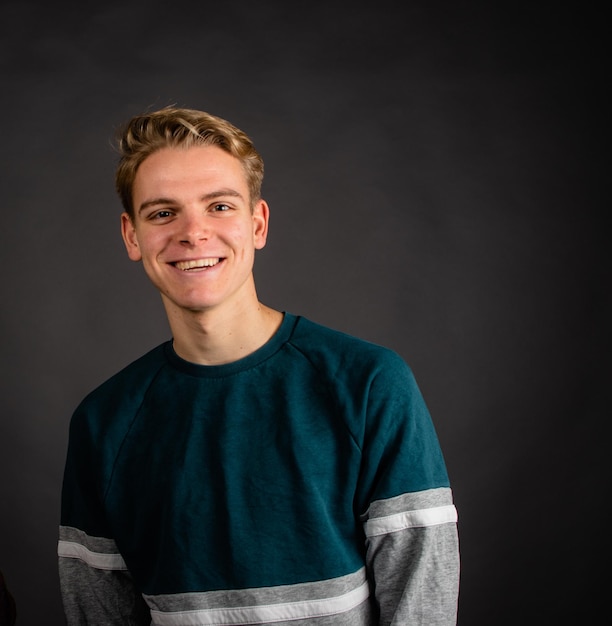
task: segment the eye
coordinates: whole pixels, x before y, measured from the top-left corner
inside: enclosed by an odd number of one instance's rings
[[[153,211],[148,215],[146,217],[146,221],[158,224],[164,224],[172,219],[176,214],[172,209],[158,209],[157,211]]]
[[[218,204],[214,204],[212,208],[213,212],[226,212],[230,210],[231,208],[229,205],[222,203]]]
[[[149,215],[148,218],[151,221],[164,221],[169,219],[175,214],[171,210],[167,209],[163,209],[154,212]]]

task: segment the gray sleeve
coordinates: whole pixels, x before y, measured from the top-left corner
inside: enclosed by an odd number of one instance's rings
[[[364,520],[367,540],[367,565],[380,615],[380,626],[454,626],[457,622],[457,607],[459,580],[459,555],[456,510],[453,504],[450,489],[443,488],[405,495],[373,503]]]
[[[90,566],[81,559],[60,557],[59,562],[60,586],[67,626],[149,626],[151,622],[150,611],[141,595],[135,588],[131,576],[127,570],[114,570],[98,569]]]

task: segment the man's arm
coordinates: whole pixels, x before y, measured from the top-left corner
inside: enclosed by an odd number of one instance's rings
[[[60,588],[68,626],[111,626],[115,625],[148,626],[151,622],[149,609],[135,585],[114,539],[103,502],[110,470],[113,466],[120,436],[114,437],[101,427],[102,420],[90,419],[89,412],[80,406],[71,420],[70,433],[63,482],[58,549]]]
[[[131,576],[113,541],[109,539],[89,537],[83,532],[73,528],[61,526],[58,547],[60,586],[66,619],[68,626],[98,625],[103,626],[119,625],[138,626],[148,626],[151,622],[150,612],[142,596],[135,587]]]
[[[364,522],[367,541],[367,565],[380,615],[380,625],[451,626],[456,624],[459,577],[459,556],[456,520],[457,516],[449,488],[441,488],[424,492],[413,493],[373,503]]]
[[[373,376],[368,391],[368,415],[363,443],[362,478],[359,491],[366,544],[366,564],[380,614],[380,625],[451,626],[456,625],[459,576],[459,555],[457,529],[457,517],[445,463],[432,420],[410,368],[399,358],[388,356]]]

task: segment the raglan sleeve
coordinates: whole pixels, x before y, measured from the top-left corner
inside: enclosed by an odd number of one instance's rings
[[[456,625],[459,581],[459,552],[456,511],[445,463],[432,420],[411,370],[399,356],[392,353],[376,371],[368,385],[367,414],[364,436],[361,485],[360,490],[362,521],[366,539],[366,558],[368,574],[379,611],[381,625],[446,626]]]
[[[101,625],[107,626],[118,625],[142,626],[151,624],[150,612],[135,584],[113,537],[113,533],[106,519],[103,500],[106,481],[105,466],[112,465],[105,456],[112,456],[113,451],[104,448],[105,434],[89,420],[86,409],[81,406],[74,414],[71,421],[61,500],[61,512],[58,547],[60,588],[67,626]]]

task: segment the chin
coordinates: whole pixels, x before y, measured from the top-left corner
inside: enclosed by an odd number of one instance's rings
[[[192,313],[202,313],[214,308],[220,304],[220,299],[215,298],[191,297],[185,297],[181,298],[171,297],[164,295],[162,297],[164,304],[167,309],[172,309],[184,311]]]

